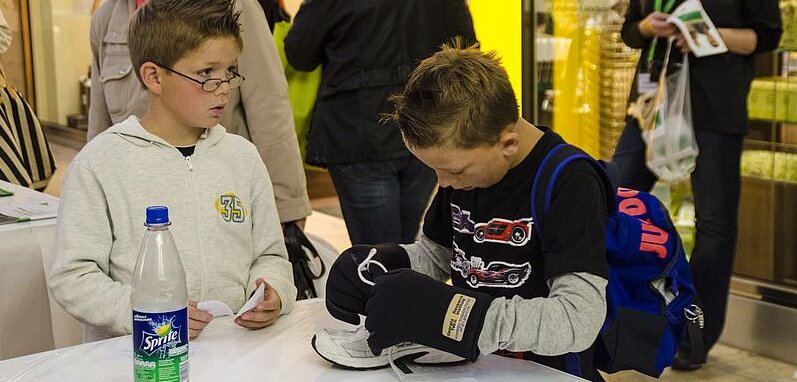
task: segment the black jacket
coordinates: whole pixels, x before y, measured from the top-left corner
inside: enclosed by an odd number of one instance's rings
[[[776,48],[782,32],[782,28],[778,0],[703,0],[702,5],[717,28],[752,28],[757,34],[757,45],[753,54],[745,56],[728,52],[723,54],[699,58],[689,55],[691,98],[694,128],[736,134],[744,134],[750,129],[747,108],[747,98],[752,80],[755,73],[755,54],[770,51]],[[622,31],[622,38],[628,46],[643,50],[640,66],[644,64],[651,41],[642,37],[638,25],[648,14],[653,12],[653,0],[631,0]],[[654,81],[663,62],[663,57],[666,50],[666,39],[658,39],[652,70]],[[674,47],[670,62],[681,60],[680,52]],[[636,91],[632,91],[632,99],[636,97]],[[674,9],[683,1],[677,1]]]
[[[394,124],[380,122],[383,114],[394,111],[387,98],[401,90],[411,72],[423,58],[427,58],[455,36],[461,36],[468,42],[476,42],[470,14],[464,0],[306,0],[295,17],[294,24],[285,40],[285,51],[288,62],[299,70],[312,70],[320,64],[323,68],[323,74],[308,136],[307,162],[316,165],[394,159],[409,155]]]

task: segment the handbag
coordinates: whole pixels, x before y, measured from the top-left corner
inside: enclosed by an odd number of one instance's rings
[[[297,293],[296,300],[301,300],[319,297],[319,293],[314,282],[326,274],[326,268],[324,262],[317,249],[295,222],[290,222],[285,224],[284,232],[285,242],[293,272],[294,283],[297,289]]]
[[[39,190],[45,189],[57,167],[48,142],[38,119],[30,106],[25,100],[7,81],[5,73],[0,65],[0,180]]]

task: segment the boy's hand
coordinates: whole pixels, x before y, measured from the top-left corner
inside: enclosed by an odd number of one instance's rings
[[[358,267],[365,261],[372,249],[376,249],[376,254],[372,257],[371,262],[362,272],[363,278],[372,282],[376,276],[386,272],[377,263],[381,264],[388,270],[410,267],[410,261],[406,250],[395,244],[381,244],[376,246],[366,245],[357,245],[348,249],[341,254],[330,268],[326,288],[326,295],[325,300],[327,309],[332,316],[340,320],[355,325],[360,324],[360,318],[358,314],[365,314],[365,305],[371,294],[371,285],[362,281]]]
[[[371,298],[367,304],[367,314],[365,325],[370,333],[368,343],[373,353],[378,354],[384,349],[401,342],[411,342],[418,343],[474,361],[479,356],[478,340],[487,311],[493,300],[493,296],[457,287],[453,287],[410,269],[399,269],[387,273],[376,278],[376,284],[373,288]]]
[[[264,300],[259,303],[255,308],[245,313],[236,319],[235,323],[243,327],[250,329],[260,329],[272,325],[279,317],[281,310],[281,299],[275,289],[271,287],[263,278],[258,278],[255,284],[258,286],[265,283],[265,289]]]
[[[214,318],[211,313],[198,309],[196,301],[189,301],[188,309],[189,327],[189,339],[191,340],[196,339],[201,332]]]

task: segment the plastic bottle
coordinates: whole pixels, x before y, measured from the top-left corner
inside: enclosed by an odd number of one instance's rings
[[[181,382],[188,381],[189,372],[187,290],[185,273],[173,238],[168,228],[170,224],[167,206],[153,206],[146,209],[146,222],[147,230],[141,245],[133,275],[131,304],[133,312],[134,382]]]

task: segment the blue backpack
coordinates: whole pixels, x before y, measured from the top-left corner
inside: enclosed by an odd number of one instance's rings
[[[703,320],[687,259],[677,231],[673,224],[665,207],[653,196],[644,192],[621,188],[614,190],[604,165],[570,144],[559,144],[543,160],[532,185],[531,208],[536,233],[541,240],[543,232],[540,218],[545,216],[551,204],[553,187],[559,175],[566,166],[576,160],[585,160],[591,163],[601,177],[606,188],[609,210],[606,228],[606,255],[609,271],[607,290],[607,317],[593,348],[593,365],[600,370],[611,373],[623,370],[634,370],[658,378],[664,369],[670,365],[678,348],[688,333],[693,354],[702,354],[702,333]],[[570,353],[565,358],[567,370],[570,374],[581,375],[578,355]]]

